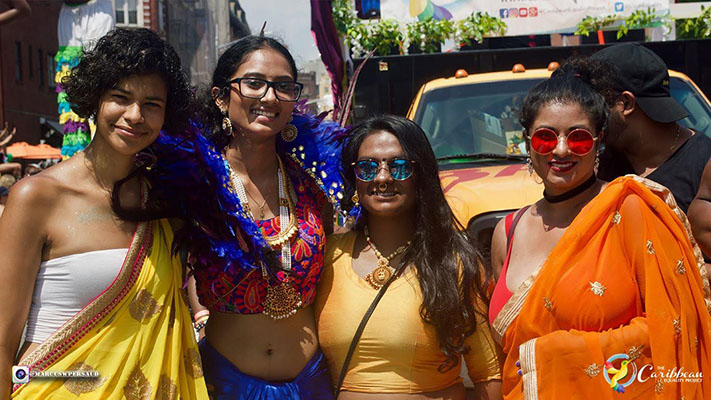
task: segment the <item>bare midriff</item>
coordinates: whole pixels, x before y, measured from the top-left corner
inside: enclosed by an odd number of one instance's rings
[[[466,400],[466,394],[463,384],[459,383],[437,391],[410,394],[402,393],[366,393],[343,391],[342,390],[337,400],[372,400],[377,399],[400,400]]]
[[[312,307],[308,307],[287,318],[275,320],[264,314],[237,314],[212,311],[206,327],[206,337],[210,345],[245,374],[269,381],[282,381],[294,379],[307,364],[318,349],[317,331],[314,319]]]

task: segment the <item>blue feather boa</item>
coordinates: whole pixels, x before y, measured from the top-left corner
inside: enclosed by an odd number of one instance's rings
[[[201,131],[201,125],[193,123],[187,131],[179,135],[161,134],[152,147],[157,160],[147,173],[152,185],[151,196],[165,202],[169,202],[177,207],[180,217],[189,222],[175,235],[174,250],[187,249],[191,255],[191,264],[198,268],[220,264],[225,272],[258,268],[263,263],[268,266],[276,253],[266,243],[257,224],[252,220],[243,207],[231,184],[229,172],[221,152]],[[324,115],[316,117],[301,113],[294,113],[292,122],[299,132],[294,142],[285,142],[279,134],[277,141],[277,151],[287,165],[299,165],[314,181],[334,206],[337,212],[341,212],[339,202],[343,197],[344,190],[340,164],[343,144],[347,131],[336,123],[324,120]],[[242,236],[247,245],[248,251],[243,251],[239,244],[238,235]]]

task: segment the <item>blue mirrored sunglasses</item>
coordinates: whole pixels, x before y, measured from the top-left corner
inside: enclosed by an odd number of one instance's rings
[[[380,169],[382,163],[386,163],[390,174],[394,180],[402,181],[411,177],[413,173],[413,167],[414,161],[398,158],[387,161],[378,162],[374,160],[361,160],[351,164],[354,168],[355,175],[359,180],[369,182],[375,179]]]

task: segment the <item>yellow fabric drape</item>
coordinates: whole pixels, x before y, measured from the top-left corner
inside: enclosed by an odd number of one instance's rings
[[[123,266],[115,281],[101,294],[17,365],[28,365],[32,371],[97,371],[101,377],[89,379],[31,379],[29,383],[15,386],[12,399],[75,399],[79,396],[95,399],[208,399],[201,364],[187,303],[182,286],[182,272],[180,264],[169,252],[173,236],[170,226],[165,220],[139,224]]]
[[[708,309],[708,286],[703,260],[691,236],[687,220],[666,188],[639,177],[629,176],[616,179],[583,209],[566,231],[541,268],[520,286],[494,321],[495,336],[500,339],[507,357],[504,368],[503,390],[505,399],[701,399],[711,397],[711,320]],[[620,381],[627,383],[637,367],[637,378],[622,388],[624,393],[613,390],[615,373],[604,364],[616,354],[629,361],[627,375],[620,374]],[[699,382],[667,376],[674,368],[704,376]],[[611,366],[622,369],[619,358]],[[522,376],[518,374],[517,360],[520,364]]]

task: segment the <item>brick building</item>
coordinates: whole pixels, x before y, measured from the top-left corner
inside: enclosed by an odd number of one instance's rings
[[[16,127],[18,133],[13,141],[25,141],[31,144],[36,144],[43,140],[56,147],[61,147],[61,127],[59,127],[54,78],[56,65],[54,59],[57,49],[57,23],[62,2],[58,0],[31,0],[32,14],[28,17],[0,27],[0,128],[5,121]],[[155,31],[174,46],[183,60],[184,67],[193,84],[208,82],[219,54],[232,39],[249,33],[238,0],[113,0],[115,22],[117,27],[132,28],[145,27]]]
[[[34,144],[40,143],[41,133],[49,132],[51,126],[48,121],[56,123],[58,119],[54,77],[55,65],[54,56],[57,50],[57,21],[62,2],[38,0],[30,2],[32,9],[32,15],[0,27],[0,124],[8,123],[17,127],[17,134],[14,141],[24,141]]]

